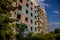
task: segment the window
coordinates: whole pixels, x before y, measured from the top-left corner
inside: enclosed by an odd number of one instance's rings
[[[36,15],[35,18],[36,20]]]
[[[29,22],[28,21],[28,18],[26,16],[25,21]]]
[[[26,0],[28,1],[30,0]]]
[[[31,4],[32,5],[33,5],[32,1]]]
[[[36,22],[35,20],[35,24],[36,26]]]
[[[36,11],[35,12],[36,14]]]
[[[26,14],[28,14],[28,10],[26,10]]]
[[[33,30],[32,26],[31,28],[31,32]]]
[[[32,10],[33,10],[32,6],[31,9]]]
[[[33,23],[32,19],[31,21],[31,25]]]
[[[38,33],[40,30],[41,29],[38,29]]]
[[[21,2],[24,0],[19,0]]]
[[[17,14],[17,19],[21,19],[21,15],[19,14]]]
[[[26,3],[26,7],[29,7],[28,3]]]
[[[21,10],[22,10],[22,6],[20,4],[18,9]]]
[[[35,30],[36,31],[37,31],[36,27]]]
[[[31,13],[31,16],[33,16],[33,13]]]
[[[38,26],[40,26],[40,23],[38,23]]]

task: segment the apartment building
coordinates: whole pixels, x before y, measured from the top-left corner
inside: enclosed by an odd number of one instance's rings
[[[37,6],[37,10],[36,19],[37,28],[36,26],[37,32],[38,33],[43,33],[44,31],[44,12],[40,6]]]
[[[21,22],[27,25],[28,29],[27,27],[27,31],[26,29],[24,33],[26,34],[30,32],[30,31],[36,33],[43,33],[44,31],[44,10],[43,12],[42,8],[38,7],[36,3],[31,1],[32,0],[17,0],[17,1],[12,3],[12,6],[16,8],[12,11],[10,12],[12,13],[11,18],[16,19],[16,21],[12,23],[14,24],[15,24],[15,25],[20,23]],[[16,31],[14,28],[14,33]]]
[[[21,22],[27,25],[28,27],[26,31],[25,29],[25,33],[29,33],[29,31],[31,31],[35,33],[36,30],[35,26],[36,28],[36,23],[35,25],[36,17],[35,19],[36,15],[36,8],[34,3],[30,0],[17,0],[17,1],[12,3],[12,6],[16,8],[17,9],[15,9],[12,11],[10,12],[12,13],[11,18],[16,19],[16,21],[14,23],[15,25],[20,23]]]
[[[22,4],[22,6],[20,2],[20,6],[22,7],[22,10],[19,10],[19,14],[20,13],[22,17],[20,21],[21,22],[25,23],[28,27],[26,31],[26,33],[30,33],[28,32],[30,31],[34,32],[35,30],[35,25],[36,27],[35,23],[35,19],[36,21],[35,16],[35,8],[33,7],[35,7],[32,1],[30,0],[23,0]]]

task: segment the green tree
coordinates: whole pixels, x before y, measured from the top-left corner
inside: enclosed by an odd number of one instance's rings
[[[55,33],[60,33],[60,28],[56,28],[55,31]]]
[[[0,0],[0,40],[14,40],[12,39],[16,37],[15,36],[12,30],[13,26],[13,25],[14,24],[10,23],[14,21],[14,19],[10,19],[11,13],[9,12],[15,9],[12,5],[11,6],[12,2],[15,2],[17,0]],[[8,37],[8,38],[7,39],[7,37]]]
[[[37,34],[31,39],[34,40],[43,40],[43,35],[41,34]]]
[[[34,34],[36,35],[32,34],[34,35],[33,37],[30,33],[30,36],[27,37],[27,40],[57,40],[55,38],[56,36],[52,34],[43,34],[37,33],[39,34]]]
[[[56,40],[60,40],[60,28],[56,28],[54,32],[56,34],[56,38],[55,36]]]
[[[53,34],[46,34],[42,37],[45,37],[42,39],[47,40],[56,40],[55,37],[57,37]]]
[[[56,35],[56,40],[60,40],[60,33]]]
[[[15,36],[17,36],[17,40],[23,40],[24,36],[24,32],[26,28],[27,30],[27,25],[23,23],[19,23],[21,24],[17,24],[17,30],[19,33]]]
[[[34,34],[32,31],[30,31],[27,37],[27,40],[33,40]]]

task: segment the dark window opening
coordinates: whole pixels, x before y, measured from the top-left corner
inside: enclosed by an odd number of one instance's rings
[[[28,10],[26,10],[26,14],[28,14]]]
[[[24,0],[19,0],[21,2]]]
[[[36,14],[36,11],[35,12]]]
[[[28,21],[28,18],[26,16],[25,21],[29,22]]]
[[[35,18],[36,20],[36,15]]]
[[[26,0],[28,1],[30,0]]]
[[[31,28],[31,32],[33,30],[32,26]]]
[[[36,31],[37,31],[36,27],[35,30]]]
[[[28,3],[26,3],[26,7],[29,7]]]
[[[20,4],[18,9],[21,10],[22,10],[22,6]]]
[[[38,33],[40,30],[41,29],[38,29]]]
[[[33,5],[32,1],[31,4],[32,5]]]
[[[31,15],[32,16],[33,16],[32,12]]]
[[[32,10],[33,10],[32,6],[31,9]]]
[[[19,14],[17,14],[17,19],[21,19],[21,15]]]
[[[36,22],[35,20],[35,24],[36,26]]]
[[[31,21],[31,25],[33,23],[32,19]]]

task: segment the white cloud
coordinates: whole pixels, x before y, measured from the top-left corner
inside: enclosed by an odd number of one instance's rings
[[[43,2],[45,0],[39,0]]]
[[[44,2],[46,0],[35,0],[38,2]]]
[[[58,14],[60,12],[56,11],[53,11],[53,12]]]
[[[49,6],[49,4],[43,3],[41,4],[44,6]]]
[[[49,6],[50,5],[43,2],[46,0],[36,0],[36,1],[38,4],[39,5],[43,8],[45,9],[45,6]]]
[[[50,25],[49,26],[53,25],[56,26],[60,25],[60,22],[52,22],[48,24]]]
[[[40,6],[39,5],[43,8],[45,9],[45,6],[49,6],[50,5],[43,2],[46,0],[31,0],[36,6]]]

